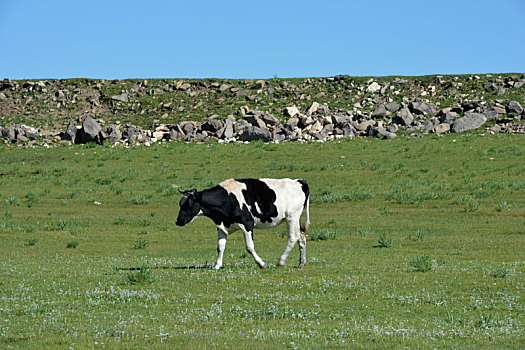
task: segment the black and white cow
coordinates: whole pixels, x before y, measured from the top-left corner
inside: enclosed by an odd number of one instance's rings
[[[180,204],[180,210],[176,222],[177,226],[183,226],[192,221],[200,215],[208,217],[216,224],[218,233],[218,256],[214,269],[220,269],[223,264],[223,255],[228,234],[240,229],[244,235],[246,249],[253,257],[260,268],[265,268],[266,264],[258,255],[254,249],[253,236],[253,228],[264,229],[275,227],[286,220],[288,235],[288,243],[277,264],[278,267],[284,266],[286,259],[294,246],[298,241],[300,253],[300,261],[298,267],[302,268],[306,262],[306,237],[305,233],[309,225],[309,188],[305,180],[295,179],[228,179],[211,188],[200,191],[193,189],[186,191],[180,191],[183,195]],[[300,228],[300,217],[305,206],[306,208],[306,217],[304,225]]]

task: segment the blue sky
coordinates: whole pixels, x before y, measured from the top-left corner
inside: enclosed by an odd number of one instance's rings
[[[0,0],[0,78],[23,79],[84,77],[110,79],[143,78],[226,78],[316,77],[348,74],[354,76],[366,76],[525,72],[525,0],[432,1],[428,0],[370,1],[273,1],[186,1],[107,1]]]

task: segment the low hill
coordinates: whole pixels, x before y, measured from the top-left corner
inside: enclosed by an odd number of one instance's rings
[[[398,125],[389,132],[408,131],[426,131],[435,132],[439,124],[449,124],[468,113],[485,114],[485,121],[501,124],[495,131],[514,132],[522,130],[521,124],[525,94],[525,74],[520,73],[506,74],[444,75],[409,77],[351,77],[346,75],[324,78],[306,78],[253,80],[207,79],[162,79],[94,80],[90,79],[40,80],[3,80],[0,84],[0,128],[13,124],[23,124],[55,131],[63,131],[71,120],[78,124],[83,116],[89,115],[103,125],[111,124],[122,125],[127,124],[147,128],[160,124],[173,125],[186,121],[203,122],[209,119],[224,120],[230,115],[238,119],[256,110],[255,115],[269,115],[283,123],[294,115],[292,107],[297,107],[298,117],[306,115],[342,116],[352,120],[357,124],[371,119],[376,127],[385,128],[393,123]],[[449,131],[447,126],[441,132]]]

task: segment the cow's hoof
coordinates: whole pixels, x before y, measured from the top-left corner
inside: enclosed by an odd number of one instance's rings
[[[285,265],[283,264],[284,265],[278,264],[277,263],[276,268],[284,268]]]
[[[215,270],[219,270],[222,266],[218,265],[216,265],[212,268]]]
[[[296,267],[299,269],[303,269],[305,265],[306,264],[300,264]]]

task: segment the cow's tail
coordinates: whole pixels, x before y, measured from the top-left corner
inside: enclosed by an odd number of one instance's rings
[[[301,228],[302,232],[305,233],[306,233],[308,229],[310,224],[309,211],[309,197],[307,197],[305,206],[306,210],[306,214],[305,221]]]
[[[301,227],[301,231],[305,234],[308,229],[310,224],[309,211],[309,202],[310,192],[309,187],[305,180],[299,180],[300,183],[302,187],[303,193],[304,191],[305,197],[304,207],[306,210],[306,214],[305,221]]]

